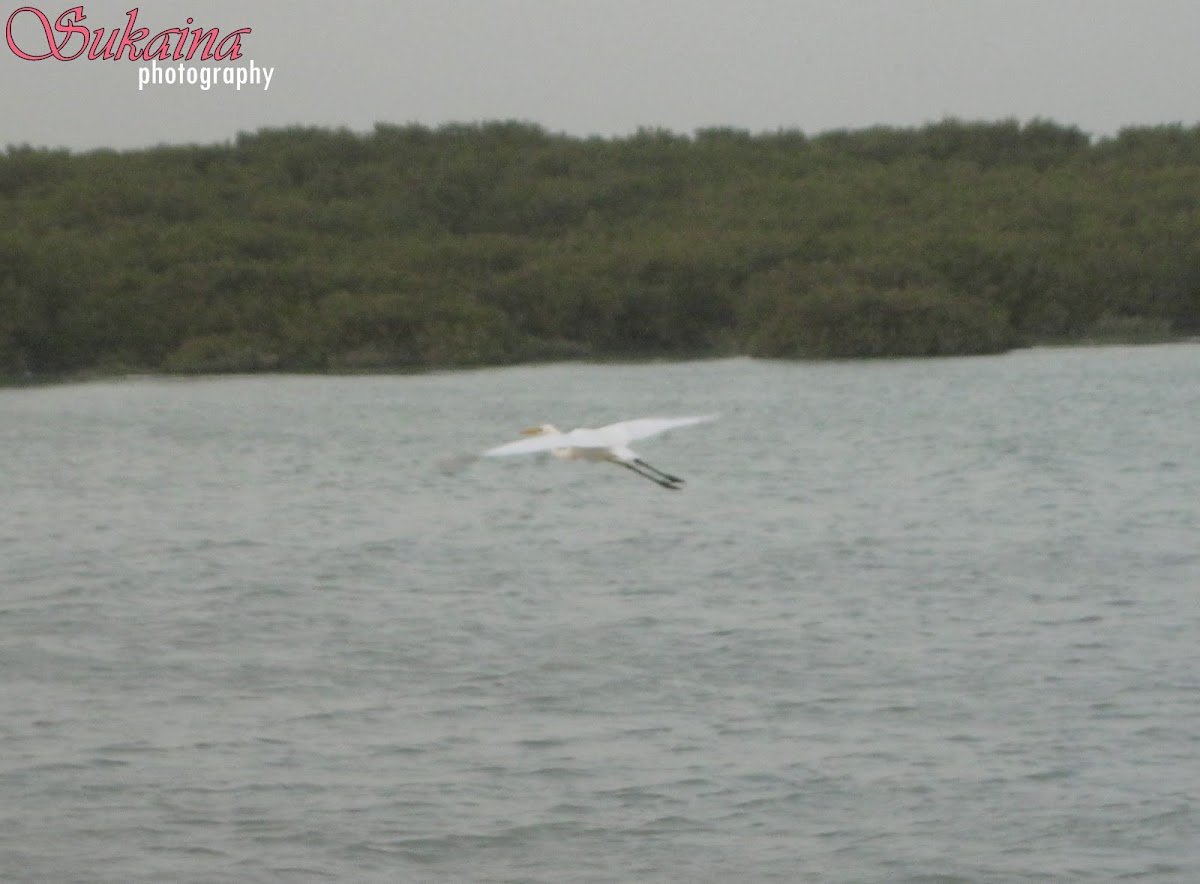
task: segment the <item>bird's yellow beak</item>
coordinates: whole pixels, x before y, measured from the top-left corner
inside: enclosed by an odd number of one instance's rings
[[[542,435],[544,431],[542,427],[538,426],[526,428],[520,431],[520,435],[525,436],[533,436]]]

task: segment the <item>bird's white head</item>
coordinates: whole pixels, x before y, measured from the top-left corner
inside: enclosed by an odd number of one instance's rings
[[[545,435],[558,434],[559,430],[554,426],[550,424],[544,424],[527,428],[521,431],[521,435],[526,436],[540,436]]]

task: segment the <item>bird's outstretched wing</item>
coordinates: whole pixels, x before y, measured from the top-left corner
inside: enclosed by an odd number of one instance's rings
[[[626,443],[660,434],[669,430],[697,424],[713,420],[718,415],[711,415],[665,418],[643,418],[613,424],[599,428],[596,432],[613,438],[622,443]]]
[[[717,415],[705,415],[673,418],[645,418],[611,424],[596,429],[579,428],[566,433],[549,433],[511,442],[483,451],[482,456],[491,457],[533,453],[563,448],[590,449],[601,449],[620,446],[674,429],[713,420]]]
[[[531,437],[504,444],[484,451],[481,456],[492,457],[541,452],[559,448],[573,448],[607,447],[608,443],[601,438],[596,430],[580,428],[566,433],[551,433]]]

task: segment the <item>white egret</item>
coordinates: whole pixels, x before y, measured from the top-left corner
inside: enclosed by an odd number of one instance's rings
[[[521,431],[526,438],[495,447],[483,452],[481,456],[492,457],[548,451],[559,460],[581,460],[619,464],[667,489],[677,490],[684,480],[654,467],[642,460],[629,446],[630,442],[656,435],[672,429],[693,425],[714,419],[716,415],[666,418],[644,418],[611,424],[598,428],[578,428],[564,433],[548,423]]]

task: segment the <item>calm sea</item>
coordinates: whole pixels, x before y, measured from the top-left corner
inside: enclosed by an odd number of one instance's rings
[[[558,365],[418,376],[140,379],[0,391],[0,880],[39,882],[514,881],[974,882],[1200,878],[1200,345],[1161,347],[1027,350],[993,358],[839,363],[704,362],[627,365]],[[509,440],[530,423],[591,426],[638,416],[713,413],[722,419],[640,443],[644,459],[688,481],[672,493],[618,468],[533,457],[465,463],[460,456]]]

